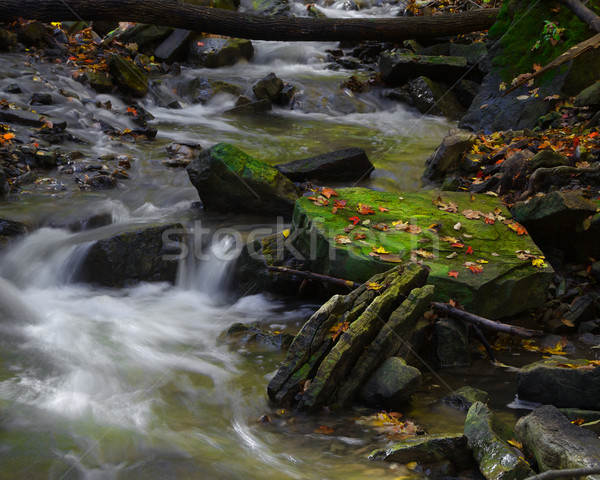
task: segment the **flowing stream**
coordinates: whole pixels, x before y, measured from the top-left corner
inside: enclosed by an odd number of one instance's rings
[[[323,479],[396,478],[394,468],[365,459],[370,451],[390,444],[368,427],[353,423],[361,411],[305,417],[273,409],[266,400],[266,385],[283,355],[275,350],[249,347],[230,349],[217,337],[234,322],[256,322],[275,330],[295,332],[318,306],[294,303],[258,294],[232,299],[226,292],[232,264],[226,257],[233,247],[227,237],[201,247],[208,253],[203,261],[190,254],[180,265],[177,285],[144,284],[116,291],[74,283],[73,276],[87,249],[95,240],[130,225],[166,221],[200,222],[211,232],[226,226],[245,233],[260,225],[273,228],[272,219],[204,214],[193,205],[199,199],[184,170],[163,167],[164,146],[172,141],[195,141],[205,147],[225,140],[262,159],[277,163],[354,146],[363,147],[378,169],[369,185],[398,191],[419,189],[423,163],[451,124],[442,119],[423,116],[385,98],[379,90],[357,95],[339,87],[354,71],[330,69],[325,50],[336,44],[256,42],[253,61],[218,70],[184,69],[182,78],[208,77],[233,83],[248,94],[254,82],[272,71],[304,92],[303,101],[294,111],[278,108],[266,115],[235,117],[221,114],[234,103],[235,96],[223,94],[204,104],[190,104],[177,111],[159,107],[150,99],[143,104],[152,114],[159,132],[156,141],[144,145],[111,141],[95,126],[99,118],[120,128],[131,128],[129,121],[117,112],[126,106],[115,96],[98,94],[72,79],[68,67],[37,62],[23,54],[0,55],[0,90],[17,81],[23,94],[3,94],[8,101],[24,104],[34,91],[51,91],[55,104],[38,108],[38,112],[69,121],[69,130],[89,143],[62,147],[81,151],[89,164],[105,153],[133,155],[131,178],[109,192],[81,192],[70,177],[50,170],[52,181],[24,183],[23,192],[0,203],[0,217],[25,222],[34,232],[0,253],[0,478],[54,479],[215,478],[264,479]],[[456,371],[444,380],[432,377],[406,414],[432,432],[459,431],[464,417],[431,402],[463,383],[471,371]],[[497,377],[486,389],[498,392],[494,400],[499,406],[511,400],[501,393],[506,379]],[[109,225],[85,229],[90,217],[107,216]],[[86,97],[112,103],[111,111],[83,101]],[[327,8],[328,14],[357,15],[342,10],[340,1]],[[80,100],[59,95],[60,88],[76,93]],[[365,11],[395,14],[390,6]],[[271,417],[271,423],[256,422],[264,413]],[[85,228],[77,233],[66,227],[75,225]],[[473,369],[485,380],[481,366]],[[333,429],[333,433],[323,433],[322,426]]]

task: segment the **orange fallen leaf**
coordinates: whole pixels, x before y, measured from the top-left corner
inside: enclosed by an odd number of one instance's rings
[[[347,219],[353,223],[353,225],[357,225],[360,221],[360,218],[355,216],[352,216]]]
[[[470,246],[469,245],[465,252],[467,254],[473,254],[473,252],[474,252],[472,247]]]
[[[314,430],[314,433],[325,434],[330,434],[334,432],[334,429],[331,428],[326,426],[321,425],[321,426]]]
[[[459,272],[457,271],[449,271],[448,274],[449,278],[450,277],[458,278],[459,274]]]
[[[337,192],[333,189],[326,187],[325,187],[321,189],[321,194],[328,198],[329,198],[332,196],[338,196]]]
[[[478,274],[483,272],[483,268],[479,266],[470,266],[469,269],[474,274]]]
[[[354,240],[361,240],[366,238],[366,234],[362,233],[357,233],[359,234],[356,234],[354,238],[356,239]]]
[[[389,212],[389,209],[385,207],[379,206],[378,208],[380,212]]]
[[[357,209],[358,213],[362,215],[374,214],[375,213],[371,206],[365,204],[359,203],[358,202]]]

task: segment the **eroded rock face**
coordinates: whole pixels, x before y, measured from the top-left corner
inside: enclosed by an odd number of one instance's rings
[[[591,467],[600,467],[600,439],[593,431],[574,425],[555,407],[550,405],[546,405],[537,409],[517,422],[516,432],[526,448],[534,454],[541,471]],[[596,476],[587,478],[599,478]]]
[[[434,78],[442,78],[450,82],[458,80],[467,70],[467,60],[463,57],[439,56],[430,56],[418,55],[410,53],[390,52],[386,52],[381,55],[379,59],[379,68],[385,83],[391,85],[399,85],[417,77],[424,76]]]
[[[296,205],[290,237],[294,238],[293,245],[307,262],[310,271],[364,283],[374,273],[389,269],[396,261],[409,262],[413,256],[431,268],[429,283],[436,286],[436,299],[443,302],[452,297],[470,311],[489,318],[500,318],[543,305],[553,271],[549,266],[538,268],[532,265],[532,260],[520,260],[515,252],[519,250],[528,250],[534,255],[543,255],[528,236],[518,234],[507,210],[493,198],[486,195],[477,196],[472,202],[468,193],[444,192],[441,201],[457,205],[455,214],[436,207],[438,192],[425,192],[400,194],[380,192],[359,188],[337,189],[338,197],[332,197],[330,202],[343,200],[347,202],[345,208],[333,214],[331,206],[316,205],[306,197],[300,198]],[[480,211],[486,214],[495,210],[508,220],[486,221],[482,215],[477,219],[469,219],[461,212]],[[373,213],[359,214],[358,204],[371,206]],[[356,217],[356,225],[349,231],[350,217]],[[428,229],[432,225],[442,225],[432,230]],[[457,239],[458,246],[453,246],[452,239]],[[457,272],[457,277],[451,276],[448,272]],[[377,254],[379,248],[388,253]]]
[[[531,364],[521,368],[517,376],[517,387],[519,398],[553,405],[559,407],[571,407],[595,410],[600,406],[600,368],[591,369],[581,368],[565,368],[558,365],[565,362],[564,358],[555,356]],[[570,359],[568,363],[584,366],[589,364],[586,360]]]
[[[192,183],[197,190],[204,207],[207,211],[234,212],[248,212],[263,215],[280,215],[291,216],[295,202],[299,195],[299,191],[293,183],[277,170],[268,164],[254,158],[229,144],[222,143],[205,150],[192,160],[187,170]]]
[[[361,397],[367,404],[396,410],[403,404],[409,401],[412,396],[420,386],[422,381],[420,372],[417,368],[407,365],[404,359],[397,357],[390,357],[376,370],[361,391]]]
[[[174,283],[177,267],[177,257],[181,252],[180,244],[184,228],[180,223],[138,227],[130,231],[108,237],[97,241],[89,248],[76,276],[76,280],[110,287],[123,287],[143,281],[164,281]]]

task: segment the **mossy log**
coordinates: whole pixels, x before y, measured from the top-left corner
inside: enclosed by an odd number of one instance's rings
[[[329,41],[350,40],[355,41],[372,40],[396,42],[409,39],[440,37],[489,29],[493,24],[500,9],[478,9],[447,15],[385,18],[296,18],[264,16],[187,4],[172,0],[7,0],[2,3],[2,22],[11,22],[23,18],[48,22],[73,20],[98,21],[123,21],[147,23],[234,37],[252,39],[288,41]]]
[[[411,264],[405,267],[398,267],[373,277],[366,283],[345,296],[335,295],[308,320],[294,340],[286,358],[268,386],[269,397],[278,404],[287,406],[294,405],[303,410],[314,410],[323,406],[342,407],[348,405],[356,396],[372,372],[396,352],[403,343],[398,341],[399,333],[415,324],[429,307],[433,293],[433,286],[424,286],[428,276],[428,269],[422,265]]]

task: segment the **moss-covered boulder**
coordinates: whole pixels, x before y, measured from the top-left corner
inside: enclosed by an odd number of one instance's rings
[[[539,118],[547,114],[552,108],[552,103],[544,99],[549,96],[560,94],[571,96],[597,81],[600,75],[600,49],[590,49],[576,59],[546,73],[535,81],[536,94],[530,94],[532,87],[524,85],[506,95],[502,84],[510,85],[512,79],[521,74],[531,73],[533,64],[545,65],[575,45],[592,36],[593,32],[586,23],[580,20],[564,5],[557,8],[549,2],[532,3],[527,0],[508,0],[503,2],[501,11],[494,26],[490,29],[489,36],[495,43],[489,72],[482,83],[481,89],[458,126],[472,130],[516,130],[535,127]],[[559,43],[550,42],[550,36],[544,33],[546,22],[551,23],[562,30]],[[600,3],[590,2],[589,7],[600,14]]]
[[[460,432],[459,434],[431,434],[405,438],[388,449],[375,451],[368,457],[372,460],[381,460],[406,464],[415,462],[425,471],[430,470],[430,475],[435,478],[440,478],[455,475],[474,466],[473,458],[467,443],[467,438]]]
[[[263,215],[290,215],[299,193],[295,185],[274,167],[247,154],[230,144],[220,143],[202,152],[192,160],[187,170],[191,182],[197,190],[205,210],[225,212],[248,212]]]
[[[402,404],[408,402],[412,396],[420,386],[422,382],[421,373],[417,368],[407,365],[405,360],[399,357],[390,357],[374,372],[372,377],[367,382],[362,389],[360,394],[361,398],[366,403],[378,407],[382,407],[394,410],[400,408]]]
[[[182,252],[180,243],[184,229],[180,223],[158,225],[134,226],[127,231],[98,240],[88,249],[75,277],[79,281],[110,287],[122,287],[144,281],[165,281],[173,283],[176,276],[178,257]]]
[[[485,195],[471,197],[468,193],[444,192],[443,199],[434,191],[404,194],[400,197],[396,193],[379,192],[361,188],[339,189],[326,203],[323,195],[299,198],[294,211],[292,227],[293,245],[307,262],[309,269],[316,272],[359,282],[363,282],[375,273],[389,269],[394,263],[420,260],[431,269],[429,283],[436,285],[436,299],[442,301],[452,298],[473,312],[491,318],[506,317],[544,304],[547,288],[552,277],[553,269],[544,263],[540,251],[519,225],[511,219],[510,214],[495,198]]]
[[[109,57],[108,64],[109,71],[116,85],[123,91],[128,94],[139,97],[143,96],[147,93],[149,86],[148,79],[143,71],[131,61],[117,54],[114,54]]]
[[[494,413],[481,402],[475,402],[469,409],[465,423],[464,432],[482,474],[489,480],[522,480],[535,474],[525,460],[514,451],[508,443],[504,440],[499,432],[503,429]]]
[[[598,409],[600,405],[600,367],[592,368],[588,360],[580,359],[567,359],[557,356],[553,356],[525,366],[520,369],[517,376],[517,388],[519,397],[525,400],[554,405],[558,407],[571,407],[587,409]]]

